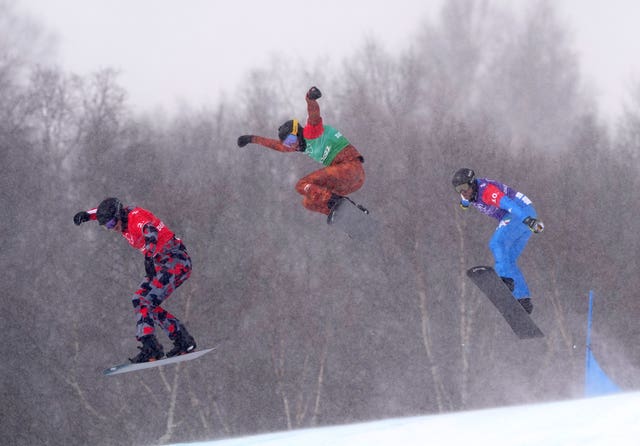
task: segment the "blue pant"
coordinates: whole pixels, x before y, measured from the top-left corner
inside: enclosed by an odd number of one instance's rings
[[[515,287],[512,295],[517,299],[522,299],[530,296],[530,292],[525,279],[517,264],[517,260],[524,249],[532,233],[528,226],[507,214],[500,222],[496,230],[489,243],[489,247],[493,254],[495,261],[495,271],[499,276],[513,278]],[[533,206],[528,206],[529,211],[528,215],[535,218],[537,215]]]

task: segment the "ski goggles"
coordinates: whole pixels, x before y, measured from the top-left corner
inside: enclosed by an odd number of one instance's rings
[[[283,141],[282,144],[287,147],[292,147],[298,140],[298,136],[293,134],[289,134]]]
[[[461,193],[469,190],[473,186],[469,183],[465,183],[458,185],[454,188],[457,193]]]
[[[117,218],[114,217],[105,223],[104,226],[108,229],[113,229],[117,224]]]

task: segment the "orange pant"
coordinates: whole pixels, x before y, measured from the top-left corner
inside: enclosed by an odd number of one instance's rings
[[[328,215],[330,211],[328,202],[332,194],[346,196],[361,188],[365,179],[365,172],[362,164],[363,160],[360,154],[353,146],[349,145],[339,153],[329,166],[323,168],[313,172],[299,180],[295,190],[303,196],[303,206],[310,210]]]

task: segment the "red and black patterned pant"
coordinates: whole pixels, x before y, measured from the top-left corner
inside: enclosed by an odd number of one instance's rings
[[[161,252],[154,257],[155,269],[156,273],[154,277],[146,277],[133,297],[132,302],[137,317],[136,336],[139,341],[142,336],[154,334],[156,322],[163,329],[170,339],[173,339],[173,334],[179,330],[180,323],[178,319],[160,306],[173,292],[177,288],[190,277],[192,267],[190,258],[184,246],[180,240],[174,239],[167,243]]]
[[[360,189],[364,183],[365,177],[365,172],[362,164],[363,158],[353,146],[349,145],[340,152],[329,166],[313,172],[299,180],[295,190],[303,196],[303,206],[310,210],[328,215],[330,211],[328,204],[332,194],[346,196]]]

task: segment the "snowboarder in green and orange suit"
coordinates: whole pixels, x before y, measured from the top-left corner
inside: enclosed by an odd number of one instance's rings
[[[338,208],[346,196],[361,188],[365,180],[365,172],[363,166],[364,159],[355,147],[334,127],[324,124],[317,101],[322,95],[318,87],[311,87],[306,94],[308,117],[306,124],[303,128],[297,119],[288,120],[278,128],[279,140],[253,135],[243,135],[239,137],[237,143],[240,148],[250,143],[258,144],[280,152],[304,152],[313,159],[323,164],[323,168],[313,172],[299,180],[295,187],[296,191],[303,196],[303,206],[309,210],[330,216],[331,212]]]

